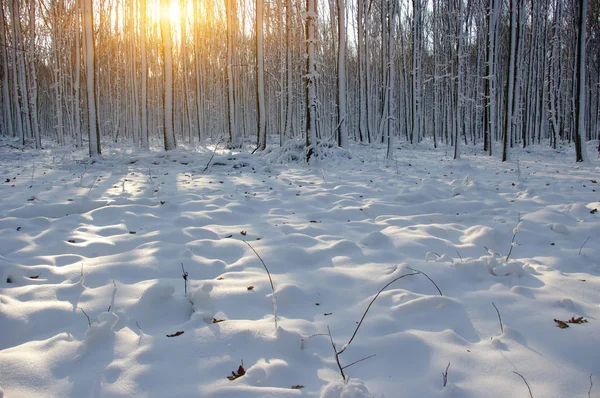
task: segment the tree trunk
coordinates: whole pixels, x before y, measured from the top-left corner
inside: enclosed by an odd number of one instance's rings
[[[348,148],[348,131],[347,114],[346,91],[346,9],[345,0],[337,0],[338,22],[338,60],[337,89],[338,133],[338,145],[342,148]]]
[[[161,17],[161,30],[163,53],[163,106],[163,127],[164,147],[166,151],[172,150],[176,148],[176,144],[174,131],[173,78],[172,40],[171,35],[171,24],[168,16],[163,14]],[[163,9],[167,9],[169,5],[169,0],[161,0],[161,5]]]
[[[586,34],[587,18],[588,0],[581,0],[579,7],[579,24],[577,52],[577,62],[575,66],[576,70],[576,83],[577,83],[575,100],[576,112],[576,120],[574,137],[576,154],[576,162],[581,162],[585,160],[585,118],[586,92],[585,88],[586,84],[586,72],[585,68],[586,62]]]
[[[92,0],[83,0],[84,23],[86,44],[86,54],[85,58],[86,70],[87,98],[88,104],[88,124],[89,146],[89,153],[90,157],[100,156],[101,152],[100,138],[98,122],[98,112],[96,84],[96,72],[94,34],[94,28],[93,15]]]
[[[263,20],[263,10],[264,0],[256,0],[256,59],[257,81],[256,89],[257,95],[257,150],[266,150],[266,125],[265,92],[264,65],[264,43]]]
[[[316,81],[317,77],[316,66],[316,25],[317,15],[315,5],[315,0],[306,0],[306,92],[306,136],[307,160],[309,162],[314,153],[316,148],[317,104]]]

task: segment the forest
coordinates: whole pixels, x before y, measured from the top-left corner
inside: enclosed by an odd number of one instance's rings
[[[234,149],[248,143],[262,151],[268,142],[280,145],[295,139],[305,144],[309,158],[320,145],[347,147],[350,140],[366,145],[386,144],[389,157],[394,150],[394,142],[418,143],[427,139],[432,146],[447,145],[458,159],[462,145],[476,147],[489,154],[501,150],[503,161],[509,157],[510,147],[574,142],[577,162],[584,159],[584,142],[600,138],[600,2],[594,0],[197,0],[5,0],[0,8],[1,135],[18,139],[19,146],[42,147],[42,139],[61,145],[89,146],[90,156],[100,155],[102,140],[148,148],[155,139],[168,151],[179,143],[217,142]]]

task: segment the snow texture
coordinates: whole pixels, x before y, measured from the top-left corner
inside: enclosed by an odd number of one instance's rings
[[[587,397],[592,374],[592,397],[598,396],[600,329],[600,169],[598,159],[576,165],[571,147],[512,149],[519,165],[464,150],[461,160],[453,161],[444,148],[433,150],[430,142],[396,150],[397,162],[384,161],[385,148],[351,146],[347,151],[324,145],[312,164],[306,166],[302,143],[291,142],[258,155],[217,151],[210,163],[213,147],[141,152],[105,143],[103,157],[90,162],[85,151],[56,147],[22,152],[0,144],[0,397],[60,396],[145,397],[442,397],[529,396],[521,373],[536,397]],[[414,270],[425,272],[397,280],[381,293],[370,308],[353,341],[347,344],[376,293],[390,281]],[[582,316],[589,322],[560,329],[554,319],[565,321]],[[333,351],[328,329],[345,367],[343,381]],[[246,374],[231,381],[226,379],[242,365]],[[271,273],[275,296],[263,265],[254,248]],[[276,299],[277,327],[272,311]],[[446,384],[442,376],[449,362]]]

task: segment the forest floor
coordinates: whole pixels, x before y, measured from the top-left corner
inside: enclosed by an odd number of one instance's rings
[[[325,159],[311,166],[292,161],[303,156],[291,146],[258,155],[225,152],[204,148],[143,152],[105,146],[103,158],[91,163],[84,151],[62,148],[19,151],[1,142],[0,153],[0,397],[346,397],[600,397],[600,163],[595,156],[587,163],[575,164],[573,147],[515,149],[510,163],[466,148],[462,160],[452,160],[450,149],[432,149],[430,143],[397,149],[393,162],[384,161],[385,148],[353,146],[349,152],[329,150]],[[380,289],[395,280],[373,301]],[[342,383],[341,368],[349,381]],[[332,342],[339,353],[337,364]]]

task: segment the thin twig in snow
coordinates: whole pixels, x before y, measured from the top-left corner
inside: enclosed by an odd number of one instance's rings
[[[254,248],[247,241],[243,240],[243,242],[247,244],[260,260],[267,273],[272,291],[274,317],[275,327],[277,330],[277,310],[275,292],[274,286],[270,272],[266,265],[264,261]]]
[[[342,369],[345,369],[358,363],[376,356],[376,354],[372,354],[372,355],[366,357],[359,360],[353,362],[347,365],[342,367]]]
[[[435,286],[438,291],[440,295],[440,296],[444,296],[443,295],[439,287],[438,286],[428,275],[421,271],[414,269],[410,267],[406,267],[409,269],[415,272],[417,272],[423,275],[429,280],[431,281],[434,286]]]
[[[589,377],[590,381],[590,386],[588,392],[588,398],[591,398],[591,392],[593,385],[592,379],[593,373],[591,373]]]
[[[185,271],[183,263],[181,263],[182,271],[182,276],[184,280],[184,294],[187,298],[187,284],[188,272]]]
[[[520,216],[520,211],[518,214],[518,219],[517,226],[515,227],[511,243],[510,249],[505,261],[508,262],[514,246],[515,246],[515,241],[517,234],[519,231],[521,221]]]
[[[501,330],[502,335],[503,333],[503,325],[500,313],[494,302],[492,302],[492,304],[496,310],[499,319]]]
[[[331,332],[329,326],[327,326],[328,332],[335,356],[336,362],[341,374],[342,378],[346,381],[346,377],[343,371],[343,367],[341,365],[339,358],[339,356],[343,350],[339,352],[338,352],[332,337]]]
[[[79,307],[75,307],[81,310],[82,312],[86,317],[88,321],[89,327],[93,326],[91,324],[90,316],[89,318],[88,314],[82,309],[84,308]]]
[[[338,355],[344,352],[347,348],[352,342],[356,335],[366,316],[368,312],[372,305],[381,293],[390,285],[398,280],[408,276],[418,275],[421,272],[412,272],[414,273],[405,274],[395,278],[384,286],[382,289],[380,289],[373,299],[372,299],[364,313],[355,330],[350,339],[337,354]]]
[[[443,380],[443,387],[446,387],[448,378],[448,371],[450,366],[450,362],[449,362],[445,370],[445,372],[442,372]]]
[[[524,377],[519,373],[515,371],[512,372],[514,373],[521,377],[525,383],[529,391],[530,398],[533,398],[533,395],[530,387],[528,383]]]
[[[202,173],[203,173],[209,168],[210,164],[214,157],[218,148],[219,143],[220,145],[220,139],[215,145],[213,152],[205,168],[203,169]]]
[[[588,236],[586,240],[584,241],[579,250],[578,255],[581,255],[581,252],[586,243],[588,242],[591,237]]]

